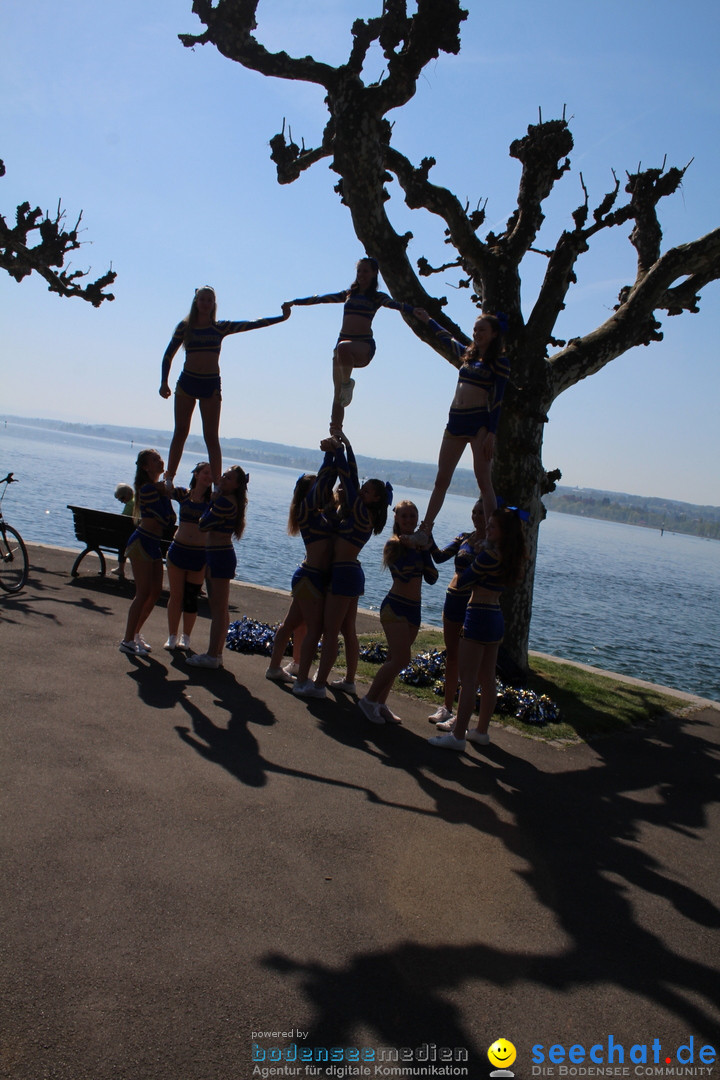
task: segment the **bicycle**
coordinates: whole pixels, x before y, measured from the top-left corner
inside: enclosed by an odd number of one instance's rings
[[[16,482],[11,472],[6,477],[0,480],[0,484],[6,484],[5,489],[0,497],[0,588],[9,593],[15,593],[20,591],[26,583],[28,575],[29,564],[27,551],[23,540],[17,530],[5,522],[2,512],[1,505],[9,484]]]

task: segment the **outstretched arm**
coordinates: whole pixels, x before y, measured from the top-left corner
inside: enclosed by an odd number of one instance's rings
[[[344,303],[347,299],[348,294],[346,289],[342,291],[335,293],[320,295],[315,295],[303,298],[297,298],[289,302],[291,306],[308,306],[320,304],[337,303]]]
[[[291,311],[291,304],[287,302],[282,304],[282,314],[278,316],[273,316],[251,321],[218,321],[216,325],[220,331],[223,337],[234,334],[267,327],[285,321],[289,318]]]

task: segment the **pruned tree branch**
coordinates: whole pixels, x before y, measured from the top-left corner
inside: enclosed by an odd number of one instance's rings
[[[79,231],[82,215],[80,214],[74,226],[68,230],[64,227],[66,216],[59,203],[54,218],[26,202],[17,207],[14,228],[8,225],[4,217],[0,214],[0,267],[18,282],[35,272],[45,279],[50,291],[66,297],[80,297],[98,308],[104,300],[113,300],[114,296],[104,291],[116,278],[116,272],[109,270],[94,282],[81,285],[81,279],[87,278],[87,271],[63,269],[67,254],[80,248]],[[27,241],[34,235],[40,239],[34,246]],[[0,177],[5,174],[4,164],[0,161]]]
[[[594,374],[630,348],[662,338],[654,313],[659,309],[675,310],[680,304],[685,310],[698,311],[696,288],[720,277],[720,229],[716,229],[695,241],[671,249],[659,258],[637,283],[624,294],[613,315],[600,326],[583,337],[575,339],[551,359],[553,398],[582,379]],[[688,274],[687,281],[673,288],[673,283]]]

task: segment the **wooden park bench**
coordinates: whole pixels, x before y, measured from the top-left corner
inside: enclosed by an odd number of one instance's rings
[[[106,562],[103,552],[116,552],[121,575],[125,559],[125,548],[135,526],[131,516],[67,504],[73,514],[75,535],[85,548],[76,559],[70,572],[73,577],[79,576],[79,568],[82,561],[90,552],[96,554],[100,561],[99,575],[104,576],[106,572]],[[166,530],[161,541],[161,546],[164,557],[172,539],[175,529],[174,525]]]

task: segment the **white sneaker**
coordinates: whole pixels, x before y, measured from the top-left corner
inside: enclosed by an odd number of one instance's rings
[[[134,638],[135,642],[138,647],[139,651],[142,651],[149,654],[152,650],[151,646],[144,638],[140,633],[137,633]]]
[[[299,663],[293,661],[283,667],[283,671],[288,675],[292,677],[297,677],[299,670]]]
[[[184,633],[180,637],[179,645],[178,647],[185,650],[191,649],[190,636]]]
[[[168,638],[163,647],[165,649],[171,651],[177,648],[178,640],[177,635],[170,634]]]
[[[464,751],[466,746],[465,739],[458,739],[451,733],[428,738],[429,743],[434,746],[454,750],[460,752]]]
[[[119,651],[129,655],[139,655],[138,647],[134,641],[128,641],[122,640],[119,645]]]
[[[186,662],[190,665],[204,668],[217,669],[223,667],[222,658],[211,656],[208,654],[194,654],[186,658]]]
[[[381,715],[378,704],[371,701],[365,696],[358,701],[359,707],[367,719],[376,724],[385,724],[385,717]]]
[[[290,683],[294,682],[293,678],[280,667],[273,667],[269,666],[266,670],[265,675],[266,679],[280,683]]]
[[[491,742],[489,733],[485,732],[485,733],[480,732],[476,729],[468,729],[466,733],[466,739],[475,744],[476,745],[487,745]]]
[[[436,711],[428,716],[428,720],[436,724],[450,720],[454,720],[454,714],[443,705],[440,705]]]
[[[401,718],[392,712],[388,706],[384,703],[383,703],[378,706],[378,712],[387,722],[395,724],[401,724],[402,722]]]
[[[357,695],[356,685],[355,683],[340,679],[336,679],[329,682],[330,687],[348,694],[353,695]]]
[[[323,699],[327,696],[325,687],[316,685],[313,681],[309,679],[302,683],[295,682],[292,692],[297,696],[308,698],[316,698]]]
[[[436,730],[444,732],[452,732],[455,727],[455,717],[451,716],[450,718],[442,722],[437,723]]]
[[[352,401],[355,383],[354,379],[350,378],[346,382],[342,382],[338,396],[338,404],[345,409]]]

